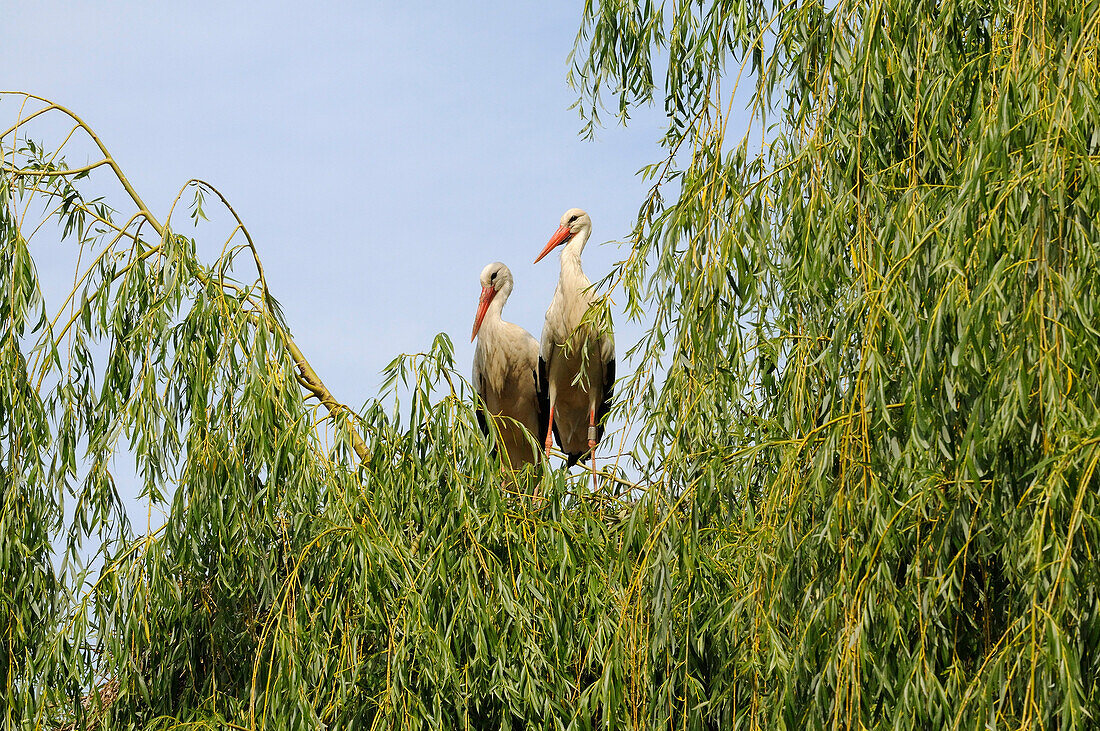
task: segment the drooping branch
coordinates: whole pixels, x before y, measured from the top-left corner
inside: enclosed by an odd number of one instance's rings
[[[40,177],[60,177],[88,171],[105,165],[109,167],[138,210],[137,214],[148,222],[162,240],[168,235],[168,229],[151,212],[96,133],[74,112],[45,98],[22,92],[0,91],[0,96],[19,96],[41,102],[47,105],[25,117],[4,132],[0,139],[17,131],[22,124],[51,111],[57,111],[71,118],[76,126],[87,134],[103,156],[101,160],[80,168],[61,170],[23,170],[12,167],[7,173]],[[246,228],[226,199],[212,186],[201,181],[193,181],[214,192],[234,217],[245,236],[254,258],[264,295],[265,303],[264,313],[267,328],[280,339],[297,368],[299,383],[322,403],[332,416],[354,414],[349,408],[334,397],[274,313],[263,270],[256,248]],[[349,419],[346,426],[353,449],[361,461],[366,461],[370,456],[365,442]],[[196,274],[204,284],[209,284],[200,272]]]

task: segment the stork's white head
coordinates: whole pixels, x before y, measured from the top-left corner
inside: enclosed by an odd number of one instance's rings
[[[494,262],[487,265],[480,274],[480,280],[482,291],[471,337],[471,342],[475,339],[491,303],[500,295],[502,305],[511,293],[513,286],[513,277],[508,267],[500,262]]]
[[[559,227],[535,261],[537,263],[556,247],[567,242],[580,233],[591,231],[591,220],[589,216],[584,210],[577,208],[571,208],[562,215]]]

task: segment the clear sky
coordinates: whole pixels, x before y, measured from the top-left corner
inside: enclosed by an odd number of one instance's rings
[[[635,171],[659,157],[660,110],[642,110],[627,129],[610,125],[593,142],[580,139],[574,92],[566,85],[567,59],[579,26],[582,2],[480,2],[253,3],[43,2],[10,4],[3,10],[4,38],[0,52],[4,88],[38,94],[71,108],[96,130],[153,211],[162,219],[180,186],[195,176],[211,182],[231,200],[258,244],[272,292],[282,304],[297,342],[336,397],[356,408],[378,391],[380,369],[398,353],[424,350],[438,331],[450,333],[465,374],[473,354],[469,334],[479,294],[478,273],[486,263],[499,259],[511,267],[517,284],[504,316],[538,335],[558,275],[557,254],[531,264],[569,206],[584,207],[595,227],[583,261],[591,280],[602,277],[627,249],[607,242],[626,238],[646,187]],[[616,314],[618,351],[623,354],[639,335]],[[200,249],[209,261],[219,252],[222,240],[198,230]],[[178,210],[176,229],[192,231]]]

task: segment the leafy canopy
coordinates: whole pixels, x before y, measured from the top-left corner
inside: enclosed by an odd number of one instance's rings
[[[199,260],[196,242],[156,220],[91,131],[66,109],[23,95],[1,98],[17,124],[0,137],[0,499],[0,639],[11,662],[0,665],[8,725],[166,728],[188,723],[254,728],[376,727],[1073,728],[1100,718],[1100,563],[1098,266],[1100,194],[1100,3],[925,1],[660,3],[625,0],[586,5],[571,72],[586,125],[608,101],[624,121],[634,105],[662,98],[669,125],[626,257],[602,285],[648,326],[618,409],[636,429],[637,487],[608,474],[599,493],[553,469],[537,475],[545,502],[518,495],[477,430],[469,389],[454,371],[448,338],[390,365],[390,393],[356,411],[340,405],[296,346],[263,278],[256,247],[229,209],[230,240],[212,264]],[[133,536],[114,488],[110,461],[122,453],[134,460],[150,503],[170,511],[159,532]],[[81,252],[69,300],[47,305],[37,270],[51,237]],[[49,151],[33,140],[32,123],[59,116],[102,154],[102,162],[69,169],[61,154],[72,134]],[[734,130],[737,83],[750,91],[751,129]],[[92,197],[97,177],[121,184],[125,208]],[[193,180],[192,217],[205,218],[213,188]],[[103,554],[89,562],[80,547],[90,536]],[[63,539],[62,570],[51,551]]]

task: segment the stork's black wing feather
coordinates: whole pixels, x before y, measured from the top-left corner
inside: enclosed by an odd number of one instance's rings
[[[613,357],[605,364],[605,375],[603,387],[603,400],[597,410],[596,419],[598,427],[598,432],[597,441],[602,441],[605,428],[604,423],[609,412],[613,401],[616,372],[616,362]]]
[[[489,435],[489,428],[484,408],[479,404],[476,408],[477,421],[482,432],[487,436]]]
[[[536,442],[543,444],[548,430],[550,409],[548,381],[548,370],[546,362],[540,356],[538,360],[538,368],[532,373],[535,379],[536,393],[538,404],[538,420],[539,432],[536,436]]]
[[[477,394],[475,411],[479,427],[485,436],[489,436],[489,427],[482,394],[484,393],[483,385],[478,377],[473,385]]]

